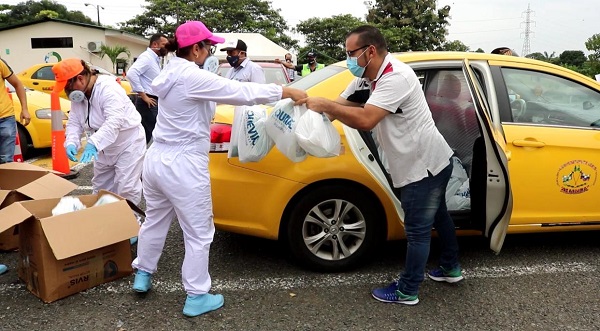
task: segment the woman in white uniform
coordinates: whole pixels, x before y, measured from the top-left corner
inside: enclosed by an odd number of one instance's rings
[[[66,137],[65,146],[68,158],[72,161],[77,162],[76,156],[81,144],[82,133],[87,135],[87,141],[79,162],[86,163],[94,161],[94,172],[92,183],[94,193],[101,189],[107,190],[120,195],[136,204],[140,204],[142,192],[141,176],[146,148],[144,129],[141,123],[141,117],[121,86],[112,76],[98,74],[96,70],[91,70],[84,61],[76,58],[61,60],[51,68],[56,77],[55,92],[65,91],[72,103],[66,128]]]
[[[146,292],[151,288],[152,274],[156,272],[158,263],[171,222],[176,216],[183,231],[185,253],[182,269],[182,279],[187,296],[183,310],[185,316],[196,316],[220,308],[224,301],[223,296],[208,293],[211,287],[211,280],[208,270],[210,245],[213,239],[214,231],[210,181],[208,168],[210,140],[210,124],[215,112],[215,102],[240,105],[275,102],[283,98],[301,99],[306,93],[300,90],[271,84],[241,83],[218,76],[199,68],[210,55],[209,45],[223,43],[224,39],[213,35],[201,21],[190,21],[178,26],[174,38],[165,47],[176,55],[152,82],[153,93],[159,97],[159,111],[153,137],[154,141],[148,150],[144,164],[143,184],[146,201],[146,219],[140,231],[137,256],[132,265],[137,270],[133,286],[133,291]]]

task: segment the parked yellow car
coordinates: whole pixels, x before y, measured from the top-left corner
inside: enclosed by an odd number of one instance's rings
[[[400,60],[410,65],[421,79],[422,87],[438,128],[455,152],[456,160],[452,180],[461,184],[447,190],[446,200],[460,235],[482,234],[489,239],[490,249],[500,252],[506,233],[593,230],[600,230],[600,182],[597,175],[600,162],[600,84],[585,76],[552,64],[519,57],[474,53],[448,52],[412,52],[394,55]],[[231,106],[218,106],[212,129],[210,163],[215,222],[217,229],[283,241],[287,243],[293,255],[308,267],[325,271],[337,271],[359,265],[382,240],[403,239],[401,205],[391,191],[383,155],[378,153],[372,133],[354,130],[338,122],[333,122],[342,136],[342,154],[337,157],[321,159],[309,156],[304,162],[292,163],[275,148],[259,163],[242,163],[236,158],[227,158],[233,111]],[[353,78],[345,66],[344,61],[315,72],[290,86],[306,90],[309,95],[335,99]]]
[[[51,102],[49,94],[27,88],[26,89],[28,109],[31,116],[31,123],[25,127],[19,123],[17,124],[18,132],[21,144],[21,152],[26,159],[31,147],[36,148],[47,148],[52,146],[51,109]],[[21,102],[16,94],[13,86],[6,82],[7,87],[12,95],[16,119],[20,119],[21,109]],[[60,103],[63,114],[63,128],[66,124],[71,104],[67,99],[59,98]]]
[[[51,93],[55,84],[55,76],[51,69],[54,63],[42,63],[30,67],[17,74],[18,77],[26,87],[46,93]],[[132,89],[130,83],[122,78],[117,76],[98,66],[87,63],[91,69],[99,70],[100,74],[113,76],[125,90],[128,95],[132,94]],[[68,98],[63,90],[60,95],[61,98]]]

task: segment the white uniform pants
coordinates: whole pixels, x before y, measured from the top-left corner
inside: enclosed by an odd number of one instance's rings
[[[109,152],[100,151],[98,154],[98,160],[94,161],[94,175],[92,179],[93,192],[96,193],[101,189],[107,190],[115,193],[131,201],[138,206],[141,201],[142,193],[142,183],[141,179],[143,166],[143,162],[146,149],[145,138],[143,132],[136,129],[132,135],[131,142],[121,151],[116,155],[110,155]]]
[[[144,162],[143,179],[143,186],[146,203],[146,218],[139,232],[137,258],[132,262],[132,267],[151,273],[156,272],[158,264],[172,220],[176,215],[183,232],[185,251],[185,255],[182,267],[182,279],[186,292],[191,295],[205,294],[210,290],[211,280],[208,270],[210,245],[214,235],[214,229],[210,183],[208,168],[208,142],[194,146],[170,146],[155,141],[149,148]]]

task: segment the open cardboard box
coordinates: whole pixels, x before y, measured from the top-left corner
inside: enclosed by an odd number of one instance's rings
[[[36,199],[59,198],[66,195],[78,187],[77,185],[56,175],[56,172],[39,167],[26,163],[6,163],[0,165],[0,210],[8,206],[17,201]],[[4,231],[0,231],[0,251],[8,251],[17,249],[19,244],[18,227],[14,226]]]
[[[25,282],[28,290],[45,302],[51,302],[93,287],[132,274],[132,255],[129,239],[138,235],[139,227],[133,210],[143,215],[141,210],[131,202],[109,191],[101,191],[96,194],[77,196],[86,207],[85,209],[59,215],[52,217],[52,209],[59,203],[60,198],[16,202],[0,211],[0,232],[18,223],[20,230],[20,258],[18,270],[19,278]],[[117,197],[119,201],[98,206],[92,206],[103,194],[110,194]]]

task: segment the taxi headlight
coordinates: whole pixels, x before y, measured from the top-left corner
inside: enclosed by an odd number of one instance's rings
[[[51,109],[46,109],[40,109],[36,110],[35,114],[38,119],[51,119]],[[66,120],[68,119],[67,115],[63,112],[62,113],[62,120]]]

